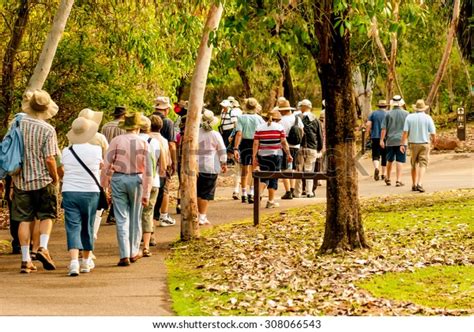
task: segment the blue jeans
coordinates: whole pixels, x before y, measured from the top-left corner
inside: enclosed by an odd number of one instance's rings
[[[112,198],[115,218],[116,220],[116,229],[120,255],[120,258],[134,257],[139,253],[140,243],[142,235],[142,223],[141,219],[142,213],[142,179],[137,175],[131,175],[118,173],[114,173],[111,180]]]
[[[93,234],[94,230],[93,227],[99,200],[99,192],[62,192],[63,198],[62,205],[65,215],[65,226],[67,238],[67,242],[68,250],[75,249],[80,249],[88,251],[92,251],[93,249],[94,238]]]

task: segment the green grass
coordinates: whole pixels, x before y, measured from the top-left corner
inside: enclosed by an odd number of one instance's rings
[[[437,266],[418,269],[412,273],[408,272],[402,273],[388,273],[384,275],[374,277],[359,283],[358,286],[370,291],[374,296],[389,299],[412,302],[421,305],[434,308],[461,309],[470,309],[474,307],[474,266]]]
[[[399,264],[409,260],[413,263],[418,262],[417,256],[424,262],[430,261],[430,257],[447,255],[464,263],[450,263],[446,267],[439,263],[409,272],[389,272],[366,279],[359,279],[357,286],[371,292],[374,296],[395,300],[407,301],[432,308],[461,309],[472,309],[474,302],[474,267],[460,256],[469,255],[474,231],[474,190],[459,190],[441,193],[361,200],[364,228],[373,248],[355,255],[371,260],[381,256],[389,264]],[[248,309],[230,305],[232,299],[252,303],[252,296],[271,298],[289,295],[281,286],[273,292],[256,290],[255,294],[222,290],[218,286],[227,285],[234,279],[223,271],[229,268],[228,263],[239,264],[238,253],[242,253],[242,248],[234,248],[233,244],[244,239],[250,240],[249,245],[243,252],[265,251],[269,248],[251,244],[263,236],[266,244],[273,240],[275,248],[283,246],[282,256],[292,255],[301,247],[317,250],[321,243],[325,222],[325,203],[286,211],[285,215],[279,214],[262,216],[260,227],[251,227],[251,219],[212,228],[203,232],[201,239],[188,243],[176,243],[173,253],[168,260],[169,286],[175,312],[179,315],[249,315]],[[317,258],[328,262],[351,261],[350,257],[329,256]],[[288,233],[277,231],[282,225],[289,225]],[[314,259],[313,253],[304,259]],[[416,257],[410,257],[412,250]]]

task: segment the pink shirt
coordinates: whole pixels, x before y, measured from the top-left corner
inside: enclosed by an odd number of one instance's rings
[[[143,192],[143,198],[149,198],[150,193],[153,180],[153,173],[149,151],[147,142],[142,139],[136,134],[129,133],[118,136],[111,141],[105,157],[104,169],[101,176],[101,183],[104,188],[108,188],[110,185],[111,177],[114,172],[129,174],[141,174],[142,178]]]

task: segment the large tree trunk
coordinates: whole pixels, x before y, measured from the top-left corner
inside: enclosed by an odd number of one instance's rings
[[[373,93],[373,89],[374,81],[372,76],[373,72],[369,70],[365,78],[365,83],[361,71],[359,65],[353,70],[352,74],[354,90],[356,96],[356,100],[358,105],[361,110],[361,118],[363,121],[365,123],[372,109],[372,105],[371,105]]]
[[[460,0],[455,0],[454,3],[453,14],[448,33],[447,37],[447,41],[442,59],[429,93],[426,102],[428,105],[432,105],[439,88],[442,79],[446,71],[447,66],[451,52],[456,33],[457,26],[459,21],[460,9]]]
[[[1,92],[0,113],[3,117],[2,123],[4,128],[8,127],[9,118],[13,108],[15,83],[15,66],[14,68],[15,56],[18,51],[27,24],[29,13],[30,1],[26,0],[21,0],[19,8],[18,7],[17,17],[14,24],[11,38],[6,47],[2,65],[2,78],[0,90]]]
[[[245,98],[248,98],[252,96],[251,92],[250,81],[246,71],[239,64],[238,66],[237,64],[236,69],[241,79],[243,87],[243,93]]]
[[[283,78],[283,89],[284,97],[289,101],[292,106],[296,106],[296,102],[297,102],[293,84],[292,79],[288,55],[283,55],[279,52],[277,52],[278,61],[281,71]]]
[[[337,17],[333,12],[333,0],[323,0],[316,2],[321,16],[325,18],[319,20],[318,38],[320,47],[319,64],[322,89],[326,102],[326,139],[328,158],[327,176],[327,211],[325,232],[323,243],[320,249],[321,253],[355,249],[368,247],[365,237],[361,218],[358,194],[358,178],[356,170],[355,157],[356,153],[355,144],[355,132],[356,122],[355,105],[351,75],[350,35],[347,30],[343,37],[333,29]]]
[[[209,46],[209,32],[217,30],[222,14],[223,8],[221,3],[217,6],[213,3],[208,15],[198,53],[195,70],[192,78],[188,112],[187,116],[185,133],[183,140],[182,167],[181,176],[182,180],[180,188],[182,209],[181,214],[182,219],[181,226],[181,239],[187,241],[199,236],[198,227],[197,190],[196,188],[198,167],[196,156],[198,149],[198,135],[205,90],[208,72],[211,60],[212,50],[212,44]]]
[[[52,26],[42,50],[37,64],[27,86],[27,90],[43,89],[42,88],[50,71],[53,60],[60,40],[63,33],[70,13],[74,2],[74,0],[61,0],[58,10],[54,18]]]

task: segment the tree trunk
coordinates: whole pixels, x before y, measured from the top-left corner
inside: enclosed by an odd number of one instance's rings
[[[441,81],[446,71],[447,66],[451,52],[459,20],[460,10],[460,0],[455,0],[454,2],[453,15],[447,37],[447,41],[442,59],[429,93],[426,102],[429,106],[432,104],[438,91]]]
[[[277,52],[277,56],[279,65],[280,66],[283,78],[283,89],[284,97],[289,101],[291,106],[296,106],[296,102],[297,102],[294,90],[290,68],[289,59],[287,55],[283,55],[279,52]]]
[[[246,71],[239,65],[238,66],[237,64],[236,69],[241,79],[243,87],[243,93],[245,98],[248,98],[252,96],[251,92],[250,81]]]
[[[328,19],[320,19],[318,33],[320,49],[319,63],[322,91],[326,101],[326,139],[328,158],[327,172],[328,176],[327,185],[327,211],[325,232],[323,243],[320,249],[321,253],[342,251],[368,247],[365,237],[361,218],[358,195],[358,178],[356,170],[355,151],[355,132],[356,122],[355,105],[351,75],[350,35],[347,30],[343,37],[333,29],[337,17],[333,12],[333,0],[325,0],[317,2],[321,15]],[[339,14],[344,17],[344,13]]]
[[[209,46],[209,35],[211,31],[217,30],[223,11],[222,3],[217,6],[213,4],[208,14],[196,61],[196,65],[191,83],[191,87],[188,112],[186,122],[186,127],[183,140],[182,167],[181,176],[182,174],[181,191],[181,202],[182,206],[181,217],[181,240],[188,241],[199,236],[198,225],[197,192],[196,188],[198,167],[196,156],[198,149],[198,137],[201,114],[204,102],[204,95],[209,67],[210,66],[212,51],[212,44]]]
[[[58,10],[54,18],[52,26],[42,50],[37,64],[34,70],[33,74],[28,83],[27,90],[43,89],[42,88],[50,71],[51,67],[56,51],[58,45],[65,27],[74,2],[74,0],[61,0]]]
[[[3,128],[7,128],[11,112],[12,112],[14,100],[15,78],[15,69],[14,65],[15,57],[18,51],[26,26],[28,20],[30,4],[28,0],[21,0],[19,8],[18,7],[17,17],[14,23],[12,36],[6,47],[2,65],[2,80],[0,89],[1,93],[0,112],[3,116]]]
[[[354,91],[356,96],[356,100],[358,105],[361,110],[361,118],[364,124],[365,123],[372,109],[372,105],[371,105],[373,93],[373,87],[374,81],[372,77],[372,71],[368,72],[365,79],[365,84],[361,72],[359,65],[352,71],[353,85]]]

